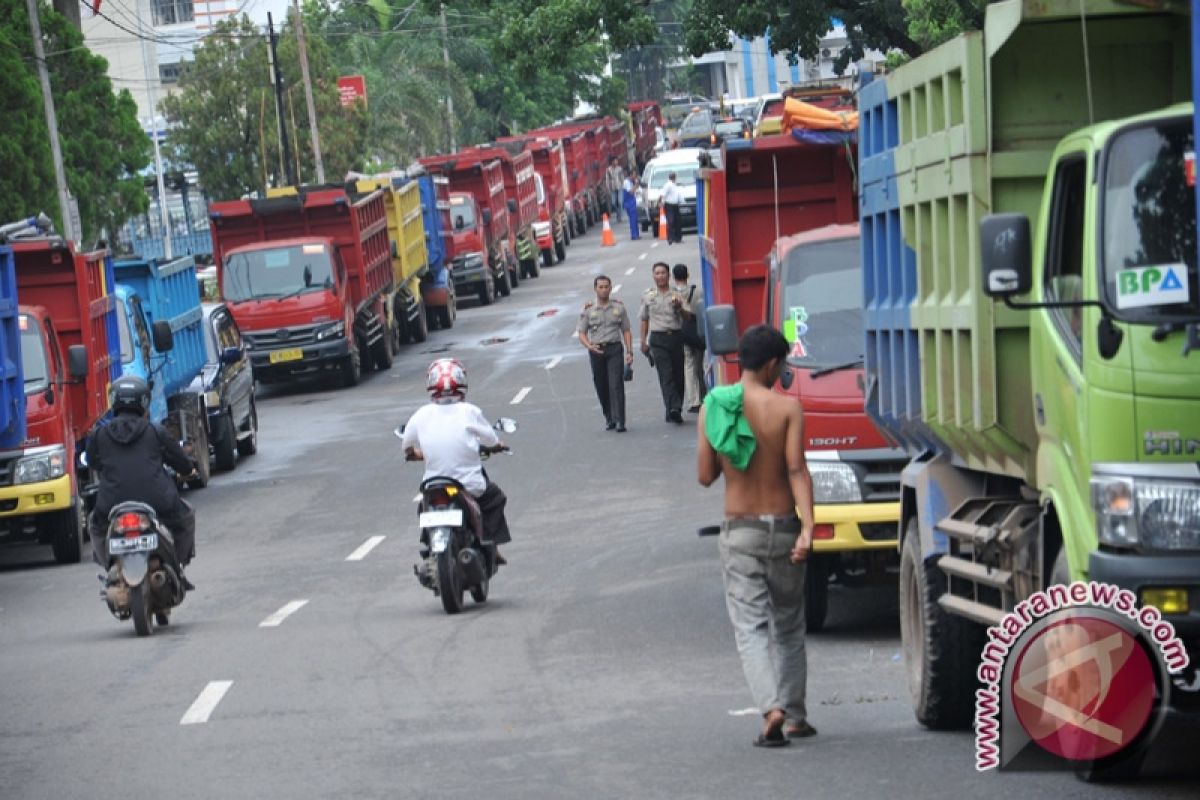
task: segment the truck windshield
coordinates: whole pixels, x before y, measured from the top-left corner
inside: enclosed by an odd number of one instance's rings
[[[40,326],[37,321],[25,315],[21,315],[19,320],[22,366],[25,394],[31,394],[39,392],[47,388],[49,381],[49,371]]]
[[[325,246],[321,244],[306,244],[236,253],[225,258],[224,294],[227,300],[234,301],[288,297],[310,292],[321,291],[332,287],[332,260]]]
[[[454,231],[470,230],[474,229],[476,224],[474,209],[470,204],[462,203],[457,204],[452,201],[451,206],[451,219]]]
[[[796,246],[784,256],[781,324],[795,319],[797,336],[788,359],[789,364],[814,370],[848,363],[861,356],[863,345],[862,287],[859,238],[847,238]]]
[[[1191,118],[1162,121],[1122,131],[1113,137],[1106,155],[1103,179],[1103,275],[1108,303],[1123,320],[1146,322],[1195,319],[1200,308],[1200,288],[1197,273],[1197,257],[1194,146]]]

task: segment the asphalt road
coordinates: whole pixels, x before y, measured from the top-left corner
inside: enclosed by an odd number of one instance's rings
[[[819,737],[777,752],[750,747],[758,728],[724,608],[715,541],[695,532],[720,517],[720,489],[703,490],[694,479],[694,427],[664,424],[654,374],[638,354],[627,434],[606,433],[592,389],[584,351],[570,334],[595,272],[611,274],[619,297],[633,305],[659,255],[697,267],[695,237],[675,246],[628,242],[618,225],[618,246],[601,250],[598,230],[573,244],[566,260],[489,308],[462,308],[456,327],[404,350],[388,374],[373,374],[352,391],[310,386],[262,395],[260,452],[189,498],[198,508],[198,559],[188,573],[199,587],[154,638],[138,639],[103,607],[93,565],[53,566],[41,550],[0,551],[0,798],[500,798],[1011,797],[1195,797],[1195,776],[1177,763],[1151,763],[1152,775],[1133,787],[1090,787],[1065,774],[976,774],[970,733],[933,734],[914,723],[901,660],[894,587],[832,594],[828,632],[809,637],[809,705]],[[424,367],[439,353],[453,353],[470,371],[470,398],[490,415],[519,419],[512,458],[495,458],[488,469],[509,495],[514,540],[487,604],[450,618],[414,577],[418,465],[406,465],[390,431],[423,402]]]

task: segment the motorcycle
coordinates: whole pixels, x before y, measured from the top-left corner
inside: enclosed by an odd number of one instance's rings
[[[173,535],[159,522],[155,510],[148,505],[132,501],[118,504],[111,510],[105,539],[108,556],[108,574],[105,588],[102,593],[111,613],[120,621],[132,617],[137,636],[152,635],[156,623],[161,626],[168,626],[170,610],[182,602],[186,593],[179,576]]]
[[[464,609],[464,591],[469,592],[475,603],[481,604],[487,601],[491,579],[497,571],[497,549],[494,542],[484,538],[481,512],[475,498],[457,481],[449,477],[435,476],[422,481],[418,518],[421,534],[420,562],[412,567],[420,584],[440,598],[446,614],[457,614]],[[517,430],[517,422],[508,418],[501,418],[492,426],[499,431],[511,434]],[[512,453],[509,448],[492,449],[480,447],[481,459],[487,460],[492,452]],[[403,435],[403,426],[393,432],[400,439]]]

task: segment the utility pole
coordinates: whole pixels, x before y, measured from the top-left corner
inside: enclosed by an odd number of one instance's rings
[[[56,184],[64,237],[71,241],[78,241],[72,218],[69,194],[59,139],[56,115],[46,63],[39,18],[37,0],[26,0],[33,40],[35,56],[42,90],[44,107],[56,178]]]
[[[156,94],[154,88],[155,81],[151,74],[145,37],[143,31],[143,24],[141,14],[135,14],[141,47],[145,79],[147,84],[147,94],[150,107],[150,123],[155,159],[155,169],[160,217],[164,240],[164,257],[167,261],[173,258],[173,242],[166,196],[164,175],[158,131]],[[184,195],[185,211],[186,215],[186,195]]]
[[[445,3],[440,3],[440,23],[444,66],[446,74],[446,92],[447,126],[449,138],[449,152],[457,151],[455,128],[455,122],[450,75],[450,60],[448,50],[447,25],[446,20]]]
[[[303,81],[306,99],[309,120],[311,141],[315,164],[318,184],[325,184],[325,177],[315,107],[309,71],[303,25],[299,5],[299,0],[293,0],[293,7]]]
[[[296,186],[296,176],[293,169],[291,157],[291,149],[286,124],[284,120],[283,81],[277,54],[277,38],[273,25],[272,15],[268,11],[269,48],[274,76],[274,83],[277,114],[279,125],[279,138],[283,152],[284,170],[288,186]]]

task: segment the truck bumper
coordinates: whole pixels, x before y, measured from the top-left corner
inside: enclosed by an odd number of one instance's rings
[[[900,510],[900,502],[825,505],[819,504],[814,507],[815,524],[832,526],[832,538],[814,538],[814,553],[823,553],[878,550],[889,550],[898,552],[898,525]]]
[[[1200,717],[1200,553],[1178,553],[1147,555],[1096,550],[1090,554],[1088,577],[1091,581],[1111,584],[1134,592],[1142,604],[1142,591],[1148,588],[1178,588],[1188,591],[1189,609],[1187,613],[1163,615],[1163,619],[1171,624],[1187,650],[1190,663],[1179,676],[1173,676],[1173,686],[1170,695],[1173,710]]]
[[[280,382],[304,375],[317,373],[322,370],[339,368],[350,353],[353,340],[349,335],[342,338],[315,343],[309,343],[299,347],[267,350],[254,350],[250,352],[252,367],[255,379],[265,383]],[[300,351],[300,357],[296,358],[289,351]]]
[[[37,524],[42,515],[71,508],[74,503],[71,478],[68,474],[52,480],[0,489],[0,545],[33,543],[50,543],[47,537],[49,529]]]
[[[460,264],[455,264],[452,270],[453,283],[457,294],[475,294],[484,287],[488,271],[487,263],[481,263],[476,266],[464,266]]]

